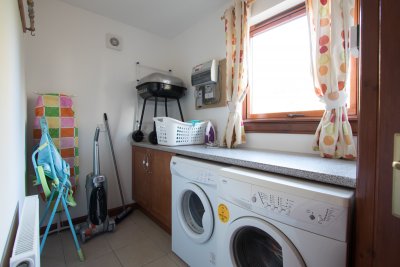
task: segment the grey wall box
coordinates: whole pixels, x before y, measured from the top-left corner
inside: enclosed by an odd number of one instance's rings
[[[228,91],[227,93],[226,86],[226,59],[224,59],[219,61],[219,71],[217,87],[220,95],[219,100],[217,103],[209,104],[208,105],[204,103],[200,105],[195,104],[195,109],[198,110],[209,108],[222,107],[227,105],[227,101],[231,100],[230,99],[230,95]],[[198,93],[196,90],[194,94]]]
[[[114,49],[120,51],[122,50],[122,38],[120,36],[113,34],[108,33],[107,35],[106,33],[106,47],[109,48]]]

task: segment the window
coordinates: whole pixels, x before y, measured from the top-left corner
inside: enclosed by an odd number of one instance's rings
[[[305,5],[301,4],[285,12],[251,27],[250,34],[250,47],[251,51],[250,60],[250,75],[251,89],[248,94],[243,109],[245,128],[247,132],[275,132],[314,133],[316,129],[324,110],[324,104],[320,102],[315,94],[311,72],[310,43]],[[349,89],[348,107],[349,119],[352,124],[353,132],[357,132],[356,118],[357,102],[356,90],[357,86],[356,60],[352,59],[351,64],[350,91]]]

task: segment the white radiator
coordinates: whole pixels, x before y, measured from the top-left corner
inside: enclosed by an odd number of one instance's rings
[[[39,226],[39,206],[38,195],[31,196],[25,197],[17,231],[16,237],[13,249],[12,256],[10,260],[10,267],[18,267],[22,266],[26,267],[40,267],[40,249]]]

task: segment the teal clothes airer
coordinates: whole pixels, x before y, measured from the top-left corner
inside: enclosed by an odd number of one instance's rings
[[[65,212],[78,254],[79,260],[84,261],[84,255],[77,239],[73,223],[72,222],[68,208],[68,205],[73,206],[76,204],[72,196],[71,184],[69,180],[70,176],[70,166],[61,156],[58,151],[50,136],[48,129],[46,118],[42,116],[40,123],[42,134],[39,146],[32,154],[32,160],[36,175],[36,185],[42,185],[47,202],[45,211],[40,221],[40,227],[41,227],[51,208],[53,199],[56,197],[55,203],[52,208],[51,214],[44,234],[40,246],[40,252],[42,253],[48,234],[56,212],[61,202],[63,208]],[[47,180],[51,181],[50,190]]]

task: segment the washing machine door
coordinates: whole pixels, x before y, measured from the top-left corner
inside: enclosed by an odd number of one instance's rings
[[[197,243],[203,243],[209,240],[213,232],[214,224],[214,218],[212,208],[209,199],[205,193],[198,185],[191,183],[186,183],[184,187],[181,191],[177,200],[176,206],[178,215],[178,219],[186,234],[188,236]]]
[[[261,267],[280,267],[284,266],[297,267],[304,267],[306,266],[300,254],[296,248],[286,236],[277,228],[268,222],[254,217],[243,217],[236,220],[229,225],[226,237],[225,247],[229,256],[231,262],[231,266],[246,267],[254,266]]]

